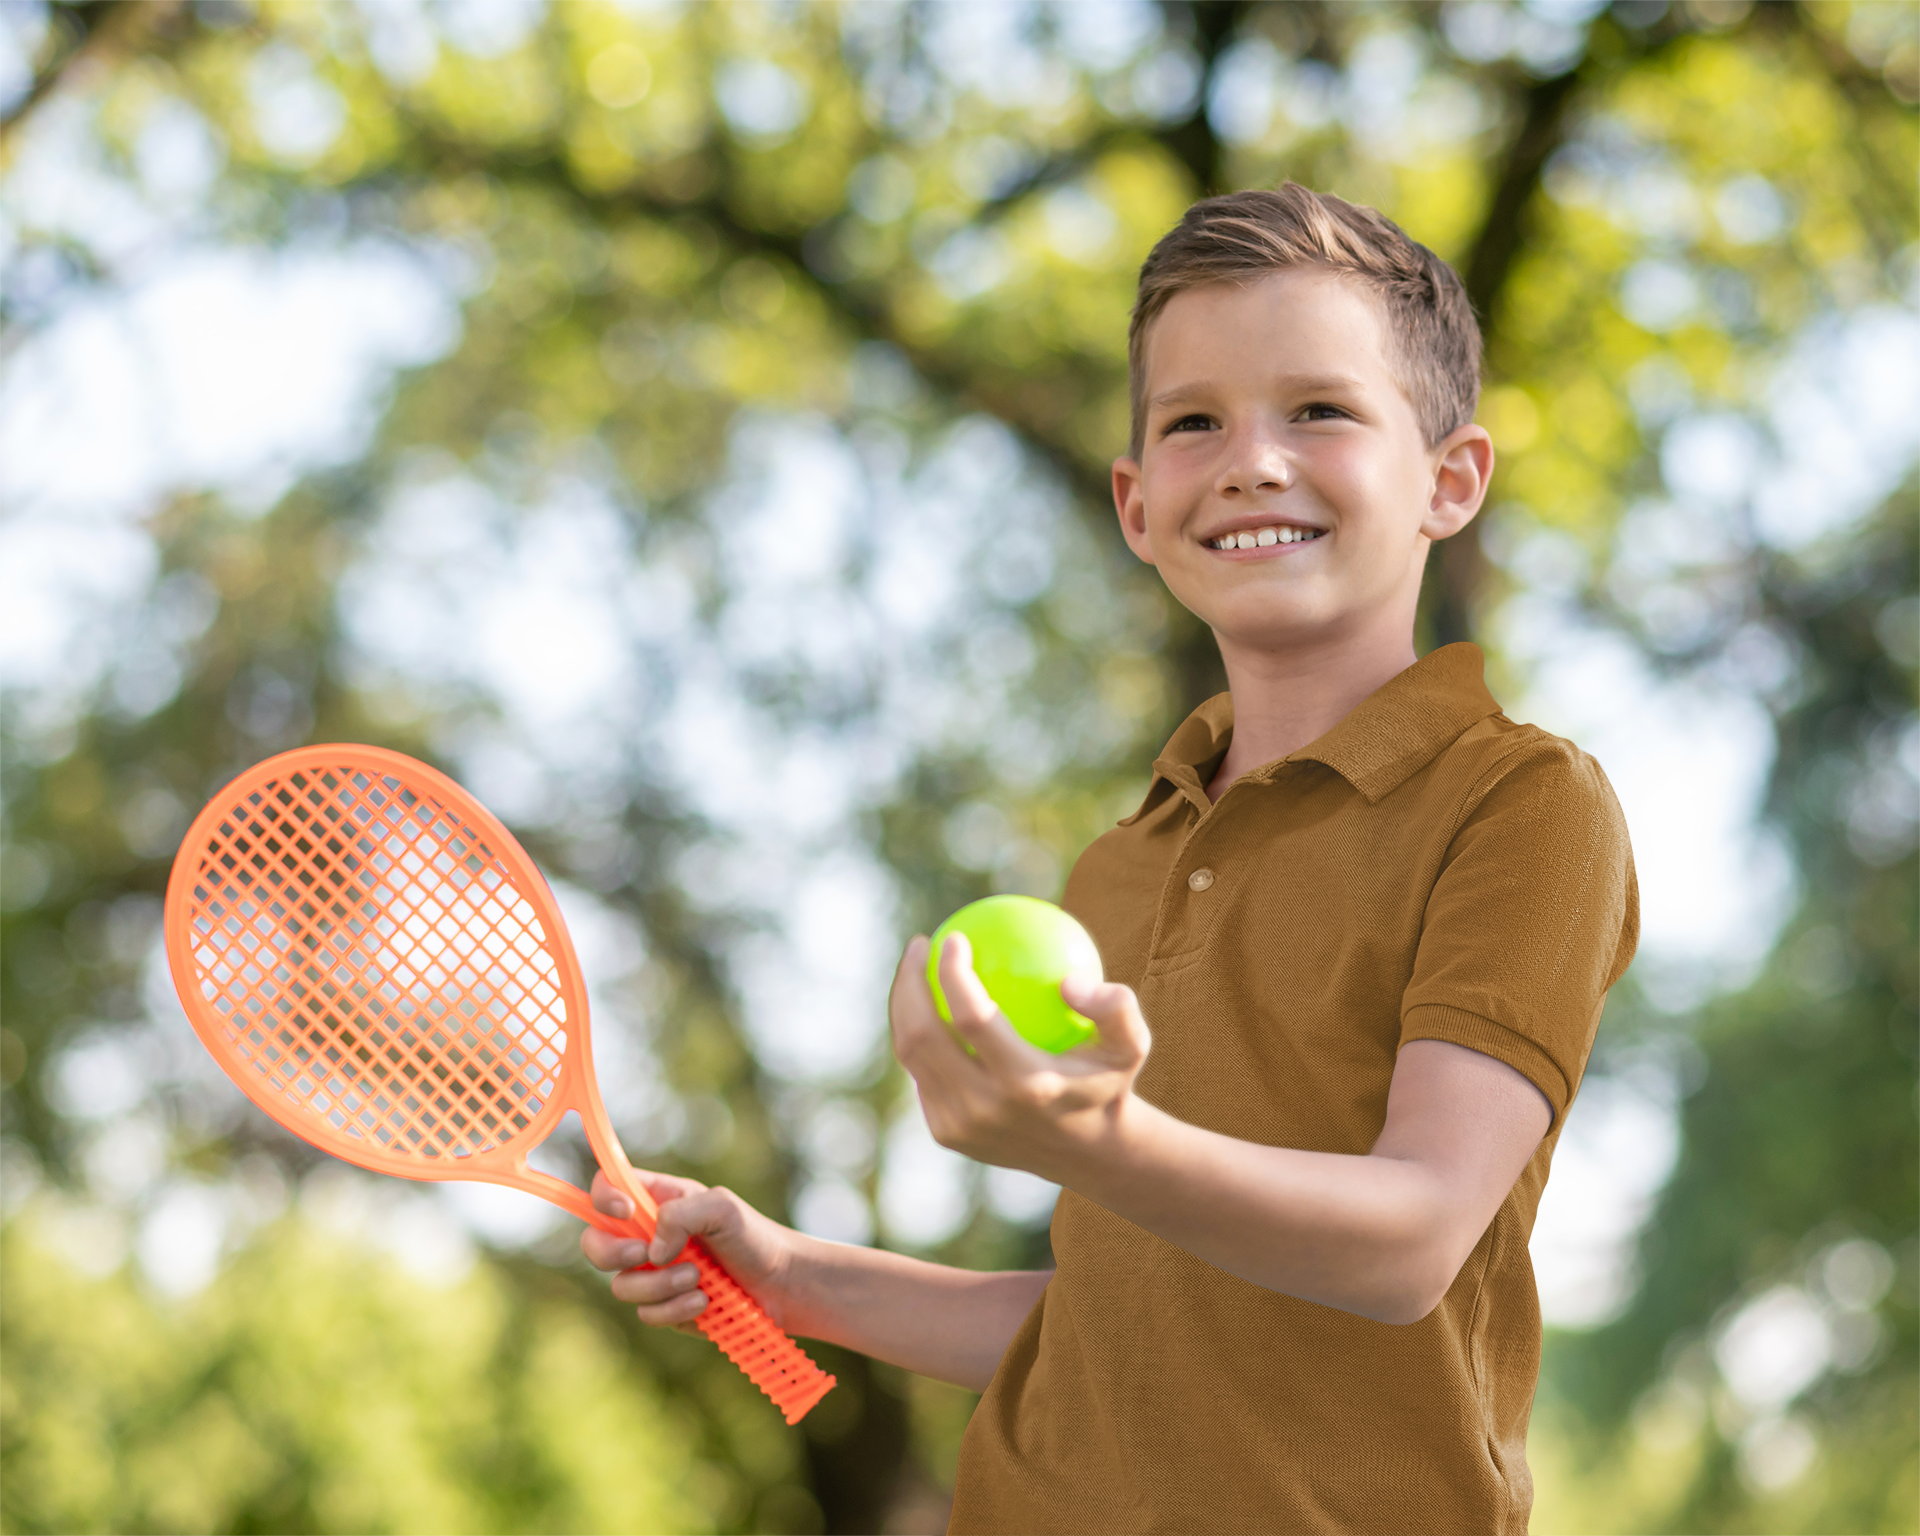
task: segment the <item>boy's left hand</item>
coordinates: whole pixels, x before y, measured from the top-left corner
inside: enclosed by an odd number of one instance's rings
[[[1062,1184],[1070,1182],[1074,1169],[1117,1136],[1135,1079],[1150,1050],[1150,1036],[1131,987],[1071,977],[1062,987],[1066,1002],[1096,1024],[1097,1037],[1055,1056],[1021,1038],[988,996],[972,968],[970,943],[962,934],[947,939],[938,972],[952,1018],[951,1032],[938,1016],[926,978],[929,939],[916,935],[903,955],[890,992],[890,1017],[895,1054],[917,1083],[928,1125],[939,1144],[984,1162],[1021,1168]]]

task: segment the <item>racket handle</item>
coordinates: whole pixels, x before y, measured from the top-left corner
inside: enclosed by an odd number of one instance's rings
[[[836,1378],[824,1372],[771,1319],[755,1299],[736,1283],[698,1237],[690,1239],[682,1257],[693,1260],[708,1304],[695,1320],[699,1330],[708,1336],[781,1411],[788,1425],[796,1424],[836,1385]]]

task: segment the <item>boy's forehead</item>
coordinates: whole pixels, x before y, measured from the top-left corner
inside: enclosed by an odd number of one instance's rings
[[[1388,352],[1385,308],[1380,299],[1363,285],[1336,273],[1305,268],[1281,270],[1250,281],[1223,281],[1198,285],[1174,295],[1150,325],[1145,341],[1147,397],[1154,400],[1163,389],[1215,373],[1277,372],[1397,380]]]

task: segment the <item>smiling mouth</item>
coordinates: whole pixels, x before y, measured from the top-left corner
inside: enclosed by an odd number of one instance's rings
[[[1251,549],[1306,542],[1320,538],[1327,530],[1287,526],[1280,527],[1266,526],[1261,528],[1232,531],[1206,541],[1209,546],[1217,550]]]

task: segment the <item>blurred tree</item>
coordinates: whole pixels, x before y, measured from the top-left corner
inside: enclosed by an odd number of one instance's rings
[[[1715,1003],[1698,1024],[1708,1082],[1683,1116],[1687,1153],[1648,1241],[1641,1298],[1620,1323],[1558,1342],[1555,1367],[1585,1417],[1580,1455],[1601,1465],[1648,1389],[1672,1378],[1670,1352],[1790,1260],[1756,1237],[1821,1256],[1855,1232],[1898,1256],[1911,1291],[1898,1188],[1856,1201],[1837,1166],[1786,1152],[1800,1182],[1774,1180],[1752,1093],[1800,1049],[1788,977],[1806,945],[1839,944],[1850,968],[1822,1006],[1856,1054],[1826,1096],[1795,1094],[1795,1135],[1828,1149],[1911,1145],[1911,1066],[1887,1060],[1869,1024],[1914,993],[1912,904],[1863,902],[1824,815],[1841,783],[1900,785],[1912,686],[1887,694],[1862,635],[1900,612],[1891,577],[1846,581],[1774,552],[1780,513],[1761,506],[1723,526],[1675,447],[1690,422],[1744,422],[1746,452],[1768,440],[1771,382],[1809,326],[1898,299],[1912,278],[1915,52],[1911,6],[1249,4],[625,8],[52,4],[42,18],[32,77],[4,111],[10,263],[25,279],[0,285],[7,348],[22,357],[90,292],[133,283],[138,256],[30,193],[35,157],[94,154],[136,203],[150,182],[153,125],[184,119],[213,144],[219,169],[173,240],[418,251],[460,302],[458,341],[405,382],[353,462],[309,476],[260,514],[243,495],[173,496],[147,524],[154,578],[143,601],[104,618],[107,658],[81,687],[6,700],[5,1133],[61,1182],[96,1183],[104,1134],[62,1098],[63,1065],[91,1040],[150,1042],[157,898],[185,816],[224,776],[272,749],[329,736],[381,741],[519,789],[503,807],[550,869],[628,916],[646,962],[620,1006],[676,1097],[621,1124],[636,1156],[714,1180],[783,1215],[812,1187],[882,1192],[871,1150],[822,1154],[823,1129],[892,1118],[903,1084],[877,1060],[821,1084],[770,1068],[749,961],[801,904],[767,849],[671,766],[679,741],[738,751],[720,717],[738,701],[766,754],[758,785],[801,784],[823,732],[875,765],[796,857],[827,859],[853,839],[893,877],[904,923],[923,929],[961,900],[1004,886],[1053,893],[1060,869],[1137,791],[1142,752],[1220,682],[1217,653],[1193,621],[1129,562],[1104,507],[1110,456],[1125,443],[1125,320],[1133,271],[1193,196],[1286,175],[1378,205],[1459,265],[1486,321],[1490,372],[1482,416],[1502,450],[1488,526],[1437,550],[1422,628],[1430,642],[1481,636],[1549,551],[1572,549],[1576,600],[1673,673],[1717,670],[1760,690],[1751,656],[1783,656],[1774,806],[1803,862],[1807,908],[1755,992]],[[967,1398],[828,1350],[843,1385],[796,1437],[811,1492],[797,1499],[788,1453],[754,1448],[736,1380],[698,1341],[633,1337],[696,1453],[739,1479],[706,1513],[721,1528],[870,1530],[933,1519]],[[565,692],[554,679],[511,693],[479,661],[512,645],[505,599],[541,565],[586,546],[621,608],[602,658],[574,646],[567,666],[620,681],[588,715],[530,715],[527,699]],[[152,1115],[176,1164],[213,1178],[251,1152],[301,1173],[312,1159],[179,1064],[153,1067]],[[1853,1387],[1829,1380],[1802,1409],[1829,1445],[1912,1443],[1896,1414],[1873,1405],[1914,1379],[1911,1321]],[[1760,1528],[1779,1514],[1723,1470],[1620,1518]],[[940,1251],[977,1265],[1043,1262],[1045,1232],[983,1210]],[[793,473],[850,477],[862,523],[838,543],[806,517]],[[1895,571],[1881,543],[1844,527],[1822,571]],[[1809,1507],[1807,1529],[1883,1496],[1870,1478]],[[1703,530],[1711,557],[1650,555],[1666,522]],[[495,1273],[532,1294],[551,1283],[542,1265],[500,1257]],[[208,1503],[206,1524],[241,1527],[243,1503]],[[1904,1087],[1864,1099],[1848,1072]]]
[[[1911,481],[1861,535],[1842,544],[1762,561],[1762,604],[1807,650],[1778,701],[1780,742],[1767,815],[1792,842],[1806,891],[1763,975],[1746,990],[1711,1002],[1692,1035],[1700,1050],[1696,1090],[1682,1107],[1683,1156],[1641,1240],[1641,1283],[1624,1315],[1603,1327],[1555,1340],[1549,1389],[1561,1418],[1574,1422],[1586,1470],[1617,1517],[1696,1532],[1756,1529],[1755,1489],[1782,1495],[1767,1528],[1893,1532],[1911,1528],[1920,1488],[1914,1407],[1920,1146],[1913,1113],[1920,1021],[1911,795],[1892,759],[1913,749],[1920,534]],[[1755,1342],[1756,1319],[1771,1317],[1787,1334]],[[1785,1350],[1773,1376],[1763,1355],[1743,1367],[1743,1353]],[[1652,1461],[1637,1479],[1621,1469]]]
[[[430,1287],[299,1223],[274,1225],[183,1310],[158,1305],[125,1275],[89,1280],[36,1241],[32,1223],[11,1230],[4,1251],[4,1372],[5,1526],[14,1532],[411,1530],[479,1533],[566,1530],[706,1530],[740,1493],[726,1467],[698,1459],[690,1438],[639,1374],[624,1368],[628,1341],[565,1286],[516,1287],[485,1268],[454,1285]]]

